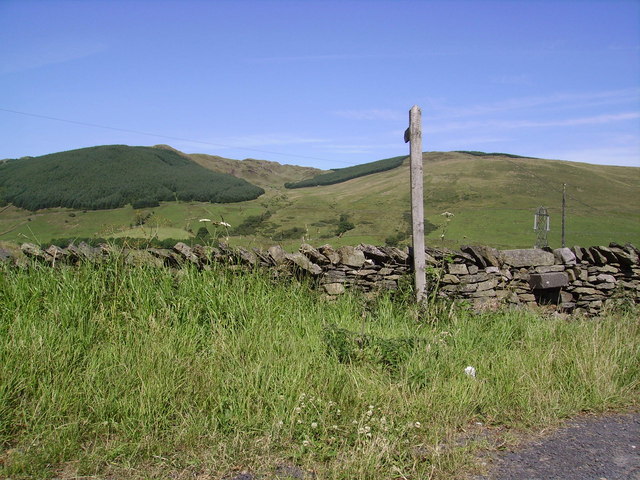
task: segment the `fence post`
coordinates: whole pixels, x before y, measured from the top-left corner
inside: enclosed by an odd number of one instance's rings
[[[410,171],[411,193],[412,231],[413,254],[416,298],[418,303],[424,299],[426,292],[426,274],[424,226],[423,168],[422,149],[421,109],[415,104],[410,110],[409,115],[410,122],[409,127],[405,133],[405,143],[410,141]]]
[[[565,238],[565,223],[566,201],[566,183],[563,183],[562,207],[562,218],[561,235],[561,239],[562,247],[564,248],[566,247]]]

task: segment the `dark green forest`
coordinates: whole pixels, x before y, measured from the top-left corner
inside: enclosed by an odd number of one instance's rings
[[[298,182],[290,182],[285,184],[285,187],[290,189],[307,187],[325,185],[330,185],[340,183],[352,179],[375,173],[386,171],[400,166],[407,157],[405,156],[399,156],[358,165],[334,170],[328,173],[318,175],[310,179],[303,180]]]
[[[116,208],[131,204],[137,208],[156,205],[161,201],[198,201],[218,203],[228,203],[255,199],[264,193],[263,189],[235,176],[211,171],[172,151],[150,147],[133,147],[122,145],[110,145],[93,147],[10,161],[0,164],[0,205],[9,203],[32,211],[52,207],[63,207],[94,210]]]

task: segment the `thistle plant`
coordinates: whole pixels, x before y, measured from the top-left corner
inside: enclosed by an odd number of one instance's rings
[[[445,217],[445,221],[442,225],[442,228],[440,237],[443,247],[444,245],[445,239],[448,228],[449,223],[454,215],[453,213],[446,211],[442,213],[441,212],[441,216]]]
[[[214,225],[214,226],[223,228],[226,235],[225,241],[228,242],[229,240],[229,229],[231,225],[223,220],[219,221],[213,221],[208,218],[202,218],[198,221],[204,224],[209,236],[210,237],[216,239],[216,240],[221,237],[218,234],[218,228],[214,228],[212,233],[206,225],[209,224]]]

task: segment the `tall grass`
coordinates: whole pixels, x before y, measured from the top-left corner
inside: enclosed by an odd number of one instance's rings
[[[242,468],[262,473],[282,463],[315,471],[319,478],[448,478],[469,465],[474,444],[455,446],[457,432],[476,422],[525,428],[543,426],[582,411],[598,411],[630,405],[638,399],[640,359],[639,323],[633,311],[598,320],[545,318],[521,311],[476,315],[463,310],[445,309],[436,321],[421,321],[420,310],[402,298],[383,297],[370,303],[353,294],[330,304],[302,282],[277,282],[261,272],[240,272],[214,267],[209,271],[133,268],[115,262],[54,270],[33,266],[19,271],[0,266],[0,477],[19,478],[113,475],[119,478],[146,478],[201,474],[203,478],[218,478]],[[478,370],[475,379],[463,373],[469,364]]]

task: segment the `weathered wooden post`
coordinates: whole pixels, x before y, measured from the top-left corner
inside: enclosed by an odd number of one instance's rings
[[[562,248],[566,248],[565,239],[565,223],[566,201],[566,183],[563,183],[562,207],[562,223],[561,238]]]
[[[424,298],[426,293],[426,287],[424,225],[423,173],[422,150],[421,109],[415,104],[410,110],[409,115],[410,122],[409,127],[405,132],[404,138],[405,142],[410,142],[410,170],[412,225],[412,234],[414,267],[416,298],[417,302],[421,302]]]

